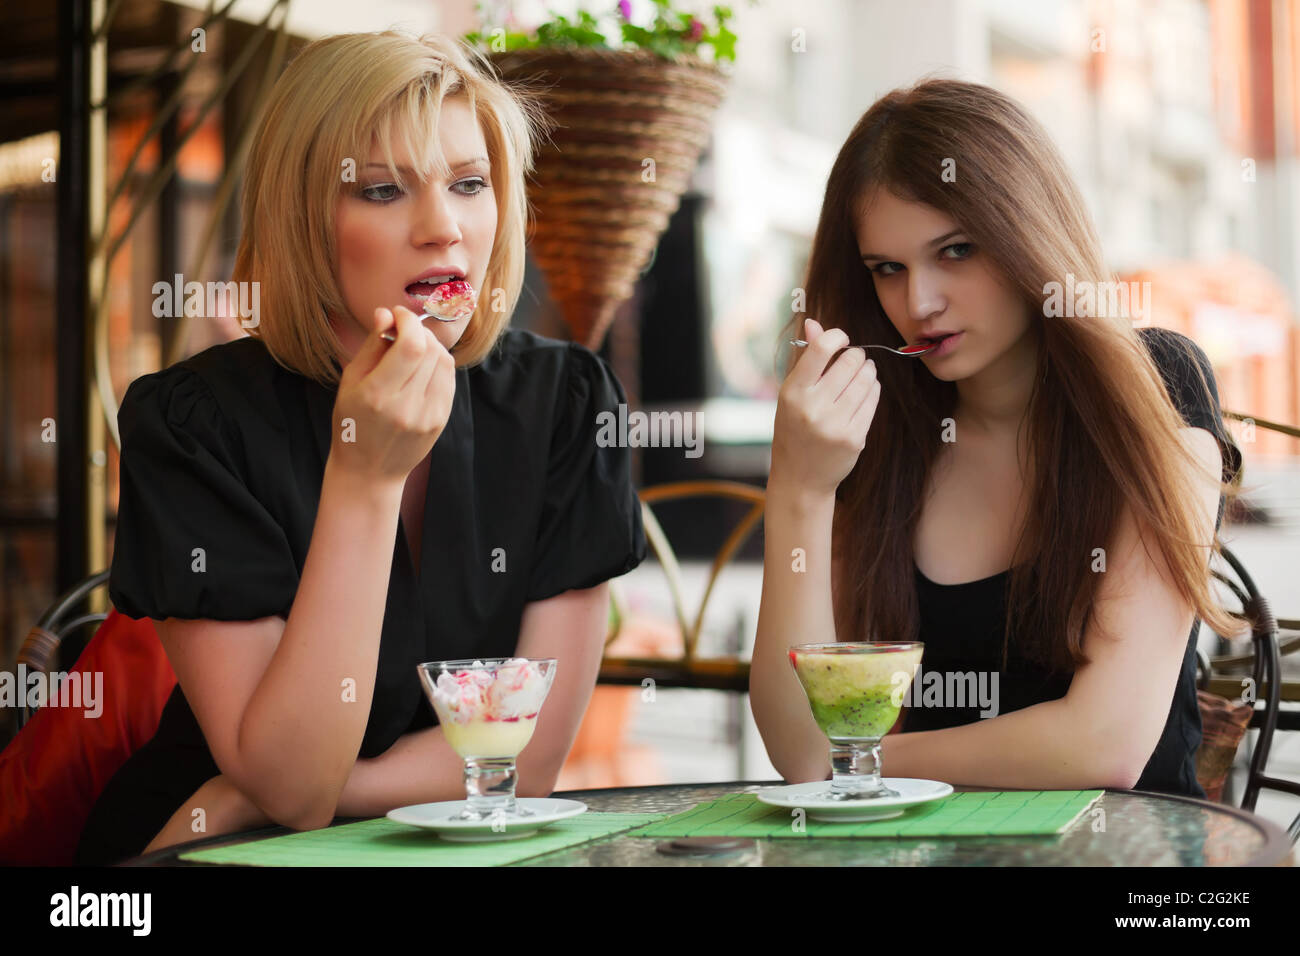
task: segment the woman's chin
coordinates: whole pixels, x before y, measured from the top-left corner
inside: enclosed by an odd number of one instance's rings
[[[955,382],[969,377],[974,373],[959,362],[941,361],[933,364],[927,363],[927,371],[938,380],[946,382]]]

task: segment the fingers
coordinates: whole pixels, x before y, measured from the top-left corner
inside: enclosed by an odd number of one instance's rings
[[[839,356],[813,389],[816,403],[824,408],[840,401],[846,389],[861,377],[875,378],[875,364],[867,358],[865,349],[850,349]]]
[[[377,308],[375,312],[376,327],[367,337],[360,348],[347,365],[343,372],[350,378],[361,379],[370,373],[387,351],[389,343],[380,337],[381,333],[394,325],[394,317],[391,311],[385,308]]]
[[[406,308],[399,306],[394,311],[396,322],[396,341],[389,346],[387,352],[378,362],[370,376],[376,389],[382,393],[393,393],[399,391],[412,381],[430,350],[445,352],[441,345],[416,315]]]
[[[408,380],[404,384],[402,390],[403,401],[405,405],[411,406],[415,418],[419,418],[423,412],[423,398],[427,387],[431,379],[435,377],[435,373],[439,363],[439,358],[431,349],[426,351],[424,357]],[[426,328],[424,332],[432,338],[433,332]]]
[[[804,354],[800,356],[788,379],[793,385],[809,388],[818,383],[834,355],[850,343],[847,335],[843,330],[836,328],[823,331],[818,323],[812,319],[805,319],[805,338],[810,344],[801,350]]]
[[[881,385],[878,379],[873,378],[869,387],[863,390],[863,394],[849,422],[851,429],[856,433],[860,428],[864,437],[874,418],[881,394]],[[851,400],[856,397],[856,382],[854,396],[846,394],[845,398]]]

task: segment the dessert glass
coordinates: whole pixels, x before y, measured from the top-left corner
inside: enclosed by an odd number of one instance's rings
[[[466,805],[457,820],[520,819],[534,814],[516,802],[516,758],[532,738],[539,712],[553,681],[557,663],[556,659],[495,658],[478,660],[451,660],[418,664],[419,677],[449,744],[465,761]]]
[[[789,649],[789,658],[810,705],[813,717],[829,741],[833,783],[827,791],[815,794],[816,799],[841,801],[878,799],[899,796],[898,792],[886,786],[881,779],[880,741],[897,720],[902,700],[920,664],[924,645],[920,642],[888,643],[831,643],[796,645]]]

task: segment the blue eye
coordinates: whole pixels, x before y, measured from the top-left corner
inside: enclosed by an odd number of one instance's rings
[[[471,192],[461,191],[461,194],[467,196],[474,196],[489,188],[487,183],[481,178],[476,178],[464,180],[454,184],[453,189],[463,186],[478,186]]]
[[[360,191],[361,195],[369,201],[381,204],[385,204],[393,201],[398,197],[395,195],[391,195],[387,198],[382,198],[372,195],[372,191],[377,190],[399,190],[395,184],[376,184],[371,186],[363,187]]]
[[[948,244],[940,250],[940,257],[952,261],[959,261],[969,258],[975,251],[974,243],[966,242]],[[900,263],[887,261],[881,263],[874,267],[868,267],[877,277],[888,277],[894,275],[904,267]]]

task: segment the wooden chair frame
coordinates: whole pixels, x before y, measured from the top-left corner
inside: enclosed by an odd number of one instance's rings
[[[763,516],[765,504],[765,489],[737,482],[703,480],[671,483],[643,489],[640,493],[643,522],[648,543],[664,570],[676,621],[683,637],[683,654],[678,658],[654,658],[604,657],[599,682],[609,684],[640,685],[648,677],[658,685],[748,691],[749,663],[736,657],[702,658],[698,656],[698,643],[708,605],[720,573],[749,538]],[[651,506],[656,504],[697,497],[713,497],[749,503],[750,508],[727,536],[713,558],[704,594],[694,615],[689,613],[684,602],[680,563]],[[625,605],[616,587],[611,587],[616,621],[605,641],[607,648],[620,634]]]

